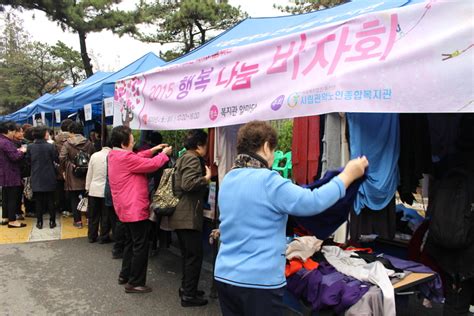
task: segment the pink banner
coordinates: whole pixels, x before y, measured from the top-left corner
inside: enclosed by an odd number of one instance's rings
[[[350,20],[326,25],[299,33],[220,51],[213,55],[190,62],[161,68],[116,82],[115,89],[114,125],[128,124],[135,129],[174,130],[223,126],[244,123],[253,120],[274,120],[336,112],[474,112],[474,7],[471,1],[429,1],[396,9],[366,14]]]

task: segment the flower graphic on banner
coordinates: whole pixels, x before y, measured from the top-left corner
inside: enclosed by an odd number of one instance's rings
[[[128,126],[134,121],[138,121],[139,126],[141,122],[139,114],[144,107],[145,100],[142,94],[145,84],[145,80],[142,74],[141,76],[136,76],[130,79],[117,82],[115,88],[114,100],[120,104],[120,111],[122,118],[122,124]],[[147,119],[145,116],[143,119],[145,126],[147,123]]]

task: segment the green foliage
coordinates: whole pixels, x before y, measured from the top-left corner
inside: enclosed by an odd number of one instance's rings
[[[23,21],[12,12],[6,12],[3,17],[4,26],[0,35],[0,107],[4,108],[7,113],[12,112],[32,101],[45,93],[55,92],[61,88],[67,83],[73,83],[85,77],[84,71],[81,67],[80,56],[78,62],[78,52],[60,42],[51,47],[43,43],[30,41],[28,33],[23,28]]]
[[[177,153],[183,148],[183,141],[188,131],[186,130],[179,130],[177,131],[160,131],[163,137],[163,142],[168,144],[172,146],[173,147],[173,151],[176,157],[177,157]]]
[[[91,60],[88,54],[86,44],[86,37],[88,33],[95,32],[99,32],[103,30],[111,30],[122,34],[127,32],[132,33],[136,30],[135,26],[140,20],[141,15],[139,11],[126,12],[119,10],[114,6],[122,1],[120,0],[84,0],[80,1],[66,0],[0,0],[0,5],[9,5],[15,8],[19,7],[30,10],[36,9],[45,12],[50,19],[58,23],[64,30],[68,29],[78,34],[80,42],[81,52],[81,57],[85,71],[88,77],[93,74]]]
[[[139,6],[139,10],[141,13],[141,19],[147,24],[152,24],[157,26],[156,32],[151,34],[141,31],[136,33],[135,37],[142,41],[149,42],[155,42],[163,44],[179,44],[179,48],[162,54],[167,60],[189,52],[209,39],[209,32],[226,30],[241,20],[247,17],[247,14],[241,11],[240,7],[235,7],[225,2],[218,2],[214,0],[192,0],[170,1],[163,3],[163,1],[156,0],[155,2],[150,4],[142,1]]]
[[[333,7],[344,3],[349,0],[295,0],[295,4],[284,6],[278,5],[274,5],[274,8],[278,9],[284,13],[295,14],[300,14],[324,9]]]
[[[83,66],[80,53],[59,40],[53,47],[52,45],[50,52],[54,59],[61,64],[61,68],[66,72],[65,75],[66,79],[74,86],[83,80],[86,76]]]
[[[292,147],[293,133],[293,121],[294,120],[290,119],[288,120],[272,121],[271,123],[273,127],[277,130],[278,134],[278,143],[277,150],[280,150],[285,153],[291,151]]]

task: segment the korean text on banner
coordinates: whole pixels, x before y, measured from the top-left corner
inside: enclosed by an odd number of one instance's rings
[[[120,116],[114,121],[114,125],[128,124],[131,128],[168,130],[212,127],[241,124],[253,120],[272,120],[339,112],[474,112],[474,78],[472,74],[474,55],[474,44],[472,40],[474,7],[470,1],[427,1],[388,10],[368,13],[332,24],[318,26],[296,33],[237,47],[222,50],[213,55],[180,64],[160,68],[119,81],[115,86],[115,100],[119,105]]]

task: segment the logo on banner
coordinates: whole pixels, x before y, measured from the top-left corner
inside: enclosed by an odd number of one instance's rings
[[[219,114],[219,110],[217,106],[216,105],[212,105],[210,109],[209,115],[209,119],[212,121],[218,120],[217,119]]]
[[[290,108],[295,108],[299,103],[299,98],[300,98],[298,93],[293,93],[288,96],[287,103]]]
[[[284,95],[281,95],[273,101],[271,105],[271,109],[275,111],[277,111],[282,107],[285,97]]]

